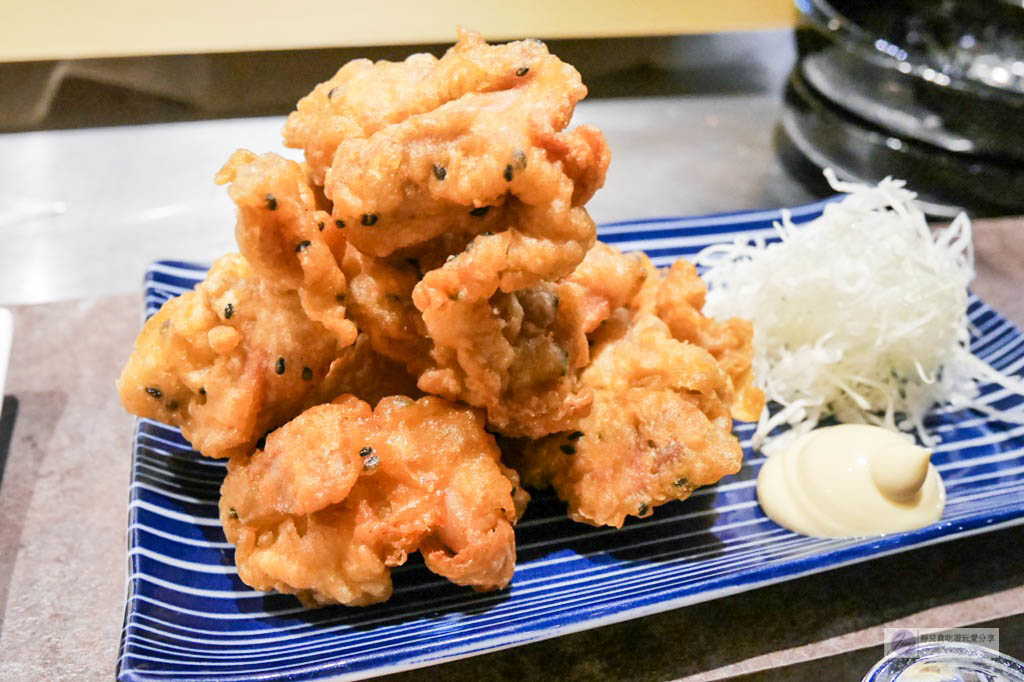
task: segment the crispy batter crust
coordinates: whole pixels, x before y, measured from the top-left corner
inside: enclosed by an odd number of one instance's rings
[[[352,394],[374,406],[384,397],[398,395],[419,398],[423,394],[417,387],[417,378],[408,372],[403,365],[376,352],[367,334],[361,333],[354,344],[344,348],[332,363],[329,371],[317,391],[317,403],[325,403],[345,394]]]
[[[457,258],[425,276],[415,300],[422,312],[459,293],[472,301],[487,300],[498,290],[514,291],[567,275],[580,262],[595,240],[595,226],[583,206],[603,183],[610,157],[603,135],[591,125],[564,132],[577,102],[587,94],[577,70],[550,54],[541,42],[525,40],[491,47],[476,33],[460,31],[458,43],[439,61],[428,55],[414,55],[402,63],[355,61],[301,100],[285,126],[285,142],[304,149],[314,178],[322,181],[335,218],[345,223],[347,239],[362,252],[379,258],[409,251],[446,235],[478,236],[472,252],[449,251]]]
[[[691,264],[679,260],[666,275],[654,268],[647,256],[639,255],[629,263],[613,249],[605,248],[596,253],[588,268],[583,268],[573,281],[593,299],[587,310],[601,311],[624,298],[612,293],[632,291],[632,299],[593,333],[592,362],[580,372],[580,385],[593,391],[593,408],[576,429],[532,442],[519,442],[513,449],[513,461],[529,485],[552,486],[567,504],[570,517],[582,522],[620,527],[628,516],[648,517],[656,505],[687,497],[698,487],[711,484],[740,469],[742,450],[731,432],[732,418],[757,419],[764,402],[763,394],[754,386],[750,368],[752,327],[741,320],[716,321],[701,314],[706,288]]]
[[[753,354],[753,327],[751,322],[737,318],[718,320],[704,316],[702,312],[707,292],[706,284],[700,278],[693,263],[680,259],[675,262],[669,272],[660,280],[656,298],[656,312],[668,325],[676,339],[693,343],[708,350],[730,377],[736,397],[732,407],[733,417],[744,421],[757,421],[766,401],[763,392],[755,386],[752,368]]]
[[[457,294],[422,314],[412,305],[418,273],[415,263],[366,256],[351,248],[345,258],[345,272],[349,281],[348,312],[372,341],[377,352],[405,365],[409,371],[420,377],[419,386],[422,390],[486,409],[490,427],[506,435],[536,438],[572,427],[590,409],[590,392],[578,384],[576,372],[590,360],[586,334],[634,296],[647,275],[642,262],[637,256],[625,256],[615,249],[598,242],[570,275],[557,283],[545,283],[509,293],[498,292],[482,302]],[[475,254],[478,248],[474,241],[466,253]]]
[[[196,289],[169,301],[146,323],[137,340],[134,351],[117,383],[122,402],[129,412],[180,427],[196,449],[209,457],[225,457],[251,451],[260,436],[298,414],[310,401],[318,400],[322,382],[340,352],[338,341],[322,325],[307,318],[295,293],[274,291],[261,283],[243,257],[234,253],[219,259]]]
[[[478,413],[433,396],[414,401],[403,397],[383,398],[375,410],[352,396],[343,396],[332,404],[315,406],[267,437],[266,450],[231,459],[222,489],[221,517],[227,537],[235,546],[239,575],[249,586],[295,594],[308,606],[331,604],[366,605],[386,600],[392,592],[390,568],[404,563],[410,553],[420,550],[429,569],[456,583],[482,590],[501,589],[511,580],[515,562],[514,525],[529,498],[519,485],[516,473],[500,465],[498,449]]]
[[[581,374],[581,382],[594,391],[594,407],[574,432],[558,434],[524,445],[521,458],[514,462],[528,484],[541,487],[551,485],[567,504],[570,517],[580,522],[620,527],[627,516],[648,516],[656,506],[674,499],[685,499],[697,487],[714,483],[724,475],[738,472],[743,452],[731,432],[729,379],[706,350],[673,339],[665,323],[653,315],[641,314],[634,319],[623,309],[598,332],[593,361]]]
[[[637,295],[649,276],[647,265],[650,261],[643,253],[623,254],[619,249],[598,241],[590,250],[581,264],[562,281],[577,292],[583,308],[583,329],[586,334],[594,332],[602,322],[610,318],[615,310],[630,303]]]
[[[536,437],[571,427],[589,408],[591,398],[588,391],[580,389],[576,380],[576,370],[586,364],[589,355],[587,341],[582,329],[582,309],[574,292],[559,284],[546,283],[512,293],[499,293],[484,301],[453,300],[424,312],[423,319],[433,343],[433,367],[420,374],[419,386],[422,390],[485,408],[490,426],[505,435]]]
[[[412,302],[412,291],[420,276],[416,265],[400,260],[386,260],[364,255],[354,249],[349,249],[342,264],[348,283],[346,302],[348,313],[370,340],[376,352],[402,365],[417,376],[429,366],[432,344],[426,333],[422,317]]]
[[[318,208],[318,197],[305,172],[298,164],[271,153],[260,156],[242,148],[234,153],[217,175],[218,184],[230,183],[229,194],[238,207],[236,238],[242,252],[262,279],[276,289],[298,292],[303,309],[310,318],[321,323],[334,334],[342,345],[353,344],[357,332],[356,327],[345,315],[344,297],[346,282],[341,266],[346,244],[343,232],[330,217],[328,212]]]

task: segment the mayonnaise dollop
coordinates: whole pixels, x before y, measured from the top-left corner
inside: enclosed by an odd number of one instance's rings
[[[857,424],[845,424],[816,429],[799,437],[790,447],[769,457],[761,468],[757,483],[758,499],[766,515],[778,524],[796,532],[817,537],[850,537],[906,531],[932,524],[942,516],[946,495],[941,477],[930,462],[931,451],[912,444],[898,434],[879,427]]]

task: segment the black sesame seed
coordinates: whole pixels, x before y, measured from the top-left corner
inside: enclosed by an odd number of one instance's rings
[[[513,487],[510,493],[510,495],[514,497],[518,491],[518,489],[517,487]]]
[[[325,228],[325,223],[322,221],[318,221],[317,226],[318,224],[318,230],[322,232]]]
[[[503,174],[504,179],[509,182],[513,179],[513,165],[506,165]]]
[[[529,67],[521,67],[516,70],[515,75],[519,77],[525,76],[529,71]]]
[[[433,167],[433,173],[436,179],[442,181],[446,178],[447,172],[446,168],[442,166],[435,164]]]
[[[229,517],[236,520],[240,517],[239,516],[235,508],[231,507],[233,508],[229,508],[228,513]]]
[[[273,194],[269,193],[265,196],[267,208],[272,211],[277,209],[278,203],[276,198]]]
[[[359,451],[359,455],[364,458],[369,456],[374,453],[374,449],[370,446],[365,446]]]
[[[563,376],[567,375],[569,368],[569,356],[568,351],[559,346],[557,347],[560,352],[562,356],[562,360],[561,375]]]
[[[328,99],[333,99],[333,98],[337,93],[339,89],[338,87],[333,87],[329,90],[328,95]]]
[[[375,469],[379,466],[380,462],[380,458],[375,454],[368,456],[364,461],[364,470],[370,471]]]
[[[652,449],[654,449],[657,447],[656,443],[652,440],[647,440],[647,446]]]
[[[568,455],[572,455],[576,453],[576,449],[574,446],[567,444],[562,444],[559,449],[565,454]]]
[[[336,302],[340,303],[344,303],[346,297],[345,293],[339,293],[335,295]]]
[[[204,396],[208,395],[207,394],[205,387],[201,387],[199,390],[199,395]]]
[[[163,395],[161,390],[155,387],[146,387],[145,390],[151,397],[158,399],[162,398]]]
[[[335,224],[338,229],[344,229],[346,225],[344,221],[342,220],[335,220]]]
[[[279,357],[276,362],[275,367],[275,372],[279,375],[283,375],[286,370],[286,363],[284,357]]]
[[[582,431],[577,430],[571,433],[567,436],[568,440],[573,441],[580,439],[584,434]]]
[[[649,508],[647,503],[643,502],[645,503],[641,503],[638,507],[638,515],[644,516],[647,513]]]
[[[364,226],[371,226],[375,225],[378,221],[378,215],[374,213],[367,214],[363,214],[361,218],[361,224]]]
[[[488,206],[478,207],[469,211],[470,215],[477,217],[481,217],[485,216],[488,212],[490,207]]]
[[[179,405],[178,400],[170,399],[166,405],[167,409],[172,411],[178,409]]]
[[[229,319],[233,316],[234,312],[234,308],[233,303],[229,303],[225,306],[224,313],[224,318]]]
[[[256,447],[259,450],[264,450],[266,447],[266,434],[257,440]]]
[[[683,487],[688,485],[688,480],[685,478],[679,478],[674,481],[672,485],[675,487]]]
[[[313,371],[310,367],[306,366],[307,367],[303,367],[301,376],[302,380],[307,381],[311,381],[313,377]]]
[[[560,301],[559,297],[556,293],[553,297],[552,302],[553,308],[557,311],[559,307],[560,303]]]
[[[297,253],[303,251],[311,245],[311,242],[308,240],[303,240],[297,245],[295,249]]]

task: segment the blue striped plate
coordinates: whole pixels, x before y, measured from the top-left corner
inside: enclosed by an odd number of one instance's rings
[[[593,528],[568,521],[563,506],[549,494],[538,494],[517,529],[519,563],[509,590],[480,595],[435,576],[416,558],[394,571],[396,590],[391,602],[367,608],[306,610],[289,596],[252,591],[239,580],[217,516],[218,489],[225,471],[223,462],[200,458],[176,430],[146,419],[137,422],[130,501],[127,608],[117,672],[121,680],[295,680],[356,679],[478,654],[674,608],[934,543],[1024,522],[1024,426],[999,423],[975,412],[937,409],[928,424],[943,439],[932,458],[945,478],[949,501],[941,522],[919,530],[885,537],[845,540],[807,538],[784,530],[767,519],[757,505],[754,484],[763,458],[747,449],[743,470],[714,487],[698,490],[689,501],[659,507],[653,518],[628,523],[622,530]],[[660,265],[741,234],[772,236],[771,225],[780,212],[766,211],[693,218],[633,221],[603,226],[601,238],[626,250],[645,249]],[[980,300],[971,298],[972,349],[999,370],[1024,375],[1024,335]],[[146,313],[152,314],[169,298],[191,288],[204,274],[204,266],[166,261],[153,264],[146,277]],[[990,385],[982,389],[989,404],[1001,408],[1019,405],[1024,399]],[[794,221],[802,222],[820,215],[822,203],[793,210]],[[740,425],[736,433],[748,445],[752,427]]]

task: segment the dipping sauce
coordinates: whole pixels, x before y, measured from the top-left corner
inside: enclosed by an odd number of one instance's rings
[[[930,461],[931,451],[908,442],[904,437],[880,427],[857,424],[846,424],[816,429],[798,438],[789,448],[769,457],[761,468],[757,483],[758,499],[766,515],[781,526],[806,535],[820,537],[850,537],[898,532],[922,527],[938,521],[944,508],[946,496],[942,479]]]

